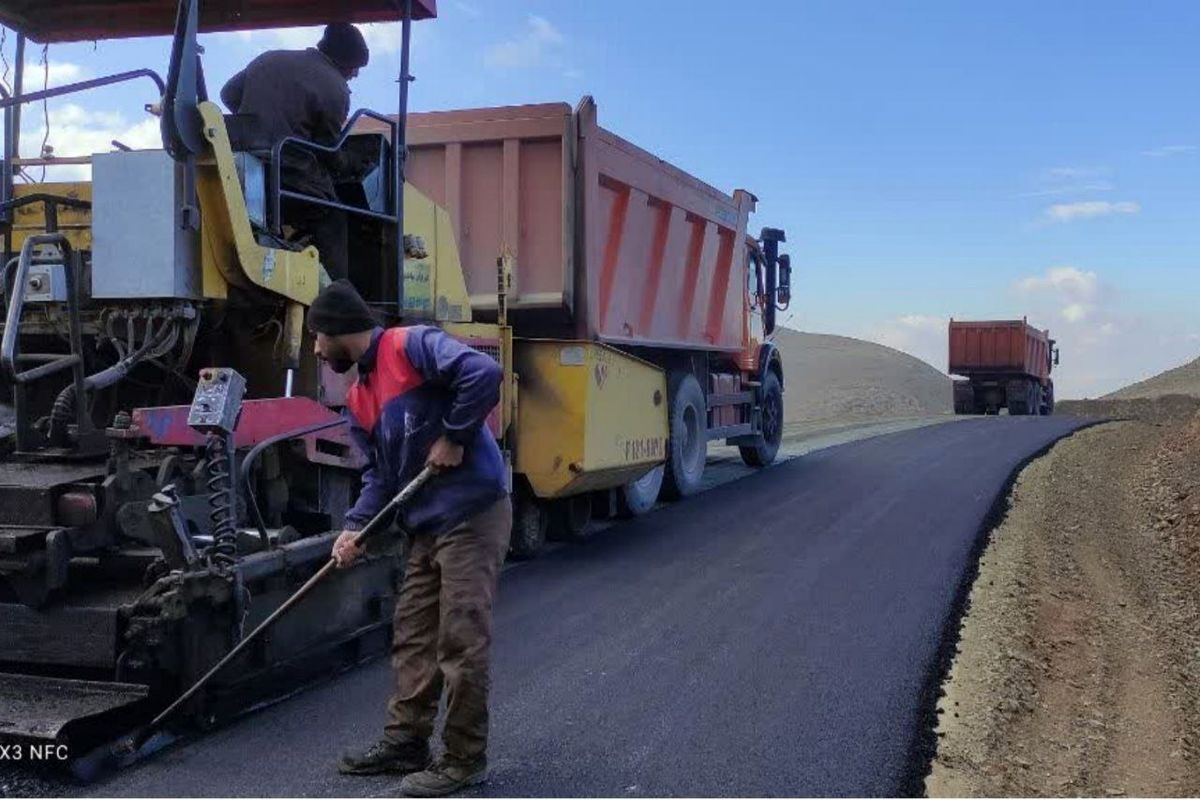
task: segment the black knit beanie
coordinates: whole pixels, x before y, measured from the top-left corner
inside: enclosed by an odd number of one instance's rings
[[[369,50],[362,32],[350,23],[334,23],[327,26],[317,48],[343,69],[351,70],[367,66],[369,62]]]
[[[323,289],[314,300],[308,311],[307,324],[311,331],[328,335],[339,335],[356,333],[373,329],[379,324],[369,307],[350,282],[345,279],[338,279]]]

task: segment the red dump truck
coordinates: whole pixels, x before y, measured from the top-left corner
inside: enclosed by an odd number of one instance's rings
[[[1010,321],[949,321],[949,374],[959,376],[954,382],[954,406],[956,414],[998,414],[1001,408],[1007,408],[1010,415],[1049,415],[1054,409],[1054,386],[1050,374],[1052,367],[1059,363],[1058,349],[1048,330],[1039,330],[1023,320]]]
[[[749,191],[722,192],[600,126],[595,102],[587,96],[575,107],[561,103],[409,114],[406,175],[409,186],[445,210],[461,267],[467,320],[504,321],[511,327],[516,410],[505,441],[512,454],[517,504],[513,551],[527,556],[540,545],[539,526],[544,519],[572,539],[585,534],[592,511],[638,514],[652,506],[660,494],[674,500],[700,488],[710,440],[737,445],[747,464],[763,466],[774,460],[782,434],[783,361],[771,340],[777,310],[786,308],[790,297],[790,261],[779,251],[785,232],[773,228],[747,233],[757,200]],[[425,279],[406,264],[406,312],[454,318],[456,300],[442,296],[456,280],[443,262]],[[497,266],[501,255],[512,267],[505,295],[498,293]],[[452,332],[470,335],[470,327],[447,325]]]

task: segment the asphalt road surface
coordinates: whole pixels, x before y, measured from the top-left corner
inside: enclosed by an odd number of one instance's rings
[[[900,432],[815,452],[608,530],[591,544],[560,548],[543,559],[505,571],[497,609],[490,783],[479,791],[494,795],[888,795],[918,790],[937,679],[980,541],[1013,473],[1023,462],[1081,424],[1079,420],[998,417]],[[380,728],[391,671],[379,661],[191,742],[185,742],[82,792],[120,796],[283,795],[397,796],[398,778],[343,778],[333,769],[338,752],[373,740]]]

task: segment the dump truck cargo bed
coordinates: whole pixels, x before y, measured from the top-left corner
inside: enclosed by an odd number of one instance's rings
[[[460,254],[473,307],[480,309],[496,308],[496,257],[501,251],[511,251],[516,265],[508,309],[519,336],[530,319],[561,324],[559,334],[620,344],[735,352],[744,347],[744,240],[755,197],[746,191],[725,194],[598,125],[595,102],[586,97],[575,110],[563,103],[413,114],[409,115],[407,179],[449,212],[458,235]]]
[[[1049,378],[1051,340],[1048,331],[1040,331],[1023,320],[1001,321],[952,321],[949,330],[949,373],[961,375],[1010,373],[1035,377],[1044,382]]]

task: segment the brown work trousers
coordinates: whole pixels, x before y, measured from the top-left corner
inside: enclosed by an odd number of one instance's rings
[[[427,740],[432,734],[443,687],[447,693],[447,710],[443,736],[447,757],[464,764],[485,757],[488,729],[489,668],[493,603],[501,566],[509,546],[512,523],[512,505],[507,496],[455,528],[440,535],[422,534],[413,537],[394,617],[393,665],[396,671],[396,689],[390,700],[385,736],[392,741]]]

